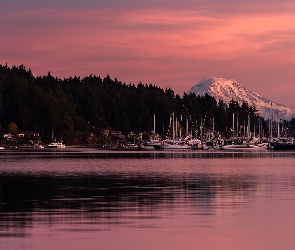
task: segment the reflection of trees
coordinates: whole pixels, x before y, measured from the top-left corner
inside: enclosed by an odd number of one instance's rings
[[[257,182],[253,176],[249,175],[242,176],[228,175],[205,175],[201,176],[196,176],[195,180],[191,179],[187,184],[187,188],[190,194],[190,198],[195,205],[196,206],[208,207],[213,206],[223,206],[229,208],[245,204],[247,199],[252,197],[253,193],[256,189]]]
[[[216,203],[216,199],[229,200],[233,197],[246,196],[256,187],[255,179],[251,176],[233,176],[194,174],[189,176],[182,174],[173,174],[162,177],[157,173],[153,173],[152,176],[145,176],[141,173],[127,174],[115,175],[110,174],[86,176],[42,176],[24,175],[0,176],[0,211],[1,215],[0,228],[6,227],[29,227],[34,220],[41,220],[46,223],[55,223],[61,220],[73,221],[79,218],[85,218],[99,222],[100,219],[109,220],[119,220],[125,217],[143,214],[152,218],[158,215],[162,211],[172,211],[181,202],[196,206],[210,206]]]

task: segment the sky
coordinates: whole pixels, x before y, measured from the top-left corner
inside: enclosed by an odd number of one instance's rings
[[[51,75],[61,78],[77,76],[83,77],[94,74],[103,78],[109,75],[127,84],[154,84],[164,89],[171,88],[181,96],[204,78],[212,76],[235,80],[247,89],[255,92],[272,101],[295,108],[295,0],[271,0],[151,0],[147,1],[129,0],[52,0],[48,1],[32,0],[5,0],[1,3],[0,14],[0,64],[10,66],[23,64],[26,68],[30,68],[35,76],[45,75],[50,71]]]

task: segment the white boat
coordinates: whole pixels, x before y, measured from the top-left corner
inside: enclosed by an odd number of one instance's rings
[[[164,149],[164,150],[177,149],[191,149],[191,146],[187,144],[183,141],[166,140],[165,141],[163,145]]]
[[[49,144],[48,143],[48,148],[66,148],[66,145],[61,142],[53,142]]]
[[[268,144],[267,143],[253,144],[247,143],[244,143],[240,144],[235,144],[225,145],[221,147],[220,148],[220,149],[225,150],[257,150],[266,149],[268,148]]]

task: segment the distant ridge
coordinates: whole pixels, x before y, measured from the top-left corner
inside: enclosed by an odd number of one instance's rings
[[[291,119],[295,112],[295,109],[290,108],[283,105],[275,103],[267,99],[252,91],[248,90],[242,86],[236,81],[213,77],[209,77],[204,79],[203,79],[197,84],[191,88],[188,92],[189,93],[193,92],[197,95],[203,96],[207,93],[209,95],[214,97],[218,101],[219,99],[225,101],[223,102],[229,103],[232,99],[236,101],[241,104],[243,100],[247,102],[251,106],[255,106],[257,109],[259,114],[266,119],[271,117],[272,112],[274,118],[278,112],[279,119]]]

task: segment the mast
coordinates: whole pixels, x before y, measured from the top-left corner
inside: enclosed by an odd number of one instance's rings
[[[52,126],[52,131],[51,138],[52,136],[52,141],[54,141],[54,130]]]
[[[278,131],[277,129],[278,133],[278,140],[280,137],[280,125],[278,115],[278,109],[277,111],[277,127]]]
[[[186,138],[188,135],[188,119],[186,115]]]
[[[271,103],[271,116],[270,129],[270,137],[271,141],[273,136],[272,135],[272,122],[273,118],[272,109],[272,101]]]
[[[239,125],[238,118],[238,114],[237,112],[236,123],[236,129],[237,137],[239,137]]]
[[[198,133],[197,127],[198,123],[197,125],[197,121],[196,119],[195,126],[195,138],[197,138],[197,131]],[[192,130],[192,125],[191,127],[191,132]],[[194,136],[193,137],[194,139]]]
[[[261,136],[260,123],[260,117],[258,117],[258,131],[260,138]]]
[[[233,139],[234,137],[234,129],[235,131],[234,124],[234,112],[233,114],[233,123],[232,127],[233,133]]]
[[[215,129],[214,118],[213,116],[213,138],[215,133],[214,134]]]
[[[156,130],[155,125],[155,113],[154,115],[154,133],[156,133],[156,131],[155,128]]]
[[[178,123],[177,117],[176,115],[175,122],[175,139],[176,139],[178,132],[178,125],[177,127]]]
[[[250,138],[250,115],[248,115],[248,141]]]
[[[181,138],[182,134],[181,128],[181,124],[179,124],[179,138]],[[180,120],[182,123],[182,114]]]
[[[173,111],[172,118],[172,137],[173,141],[175,137],[174,124],[175,126],[174,117],[174,113]]]
[[[203,121],[201,117],[201,128],[200,126],[201,130],[200,133],[201,131],[201,138],[202,140],[203,132]]]

